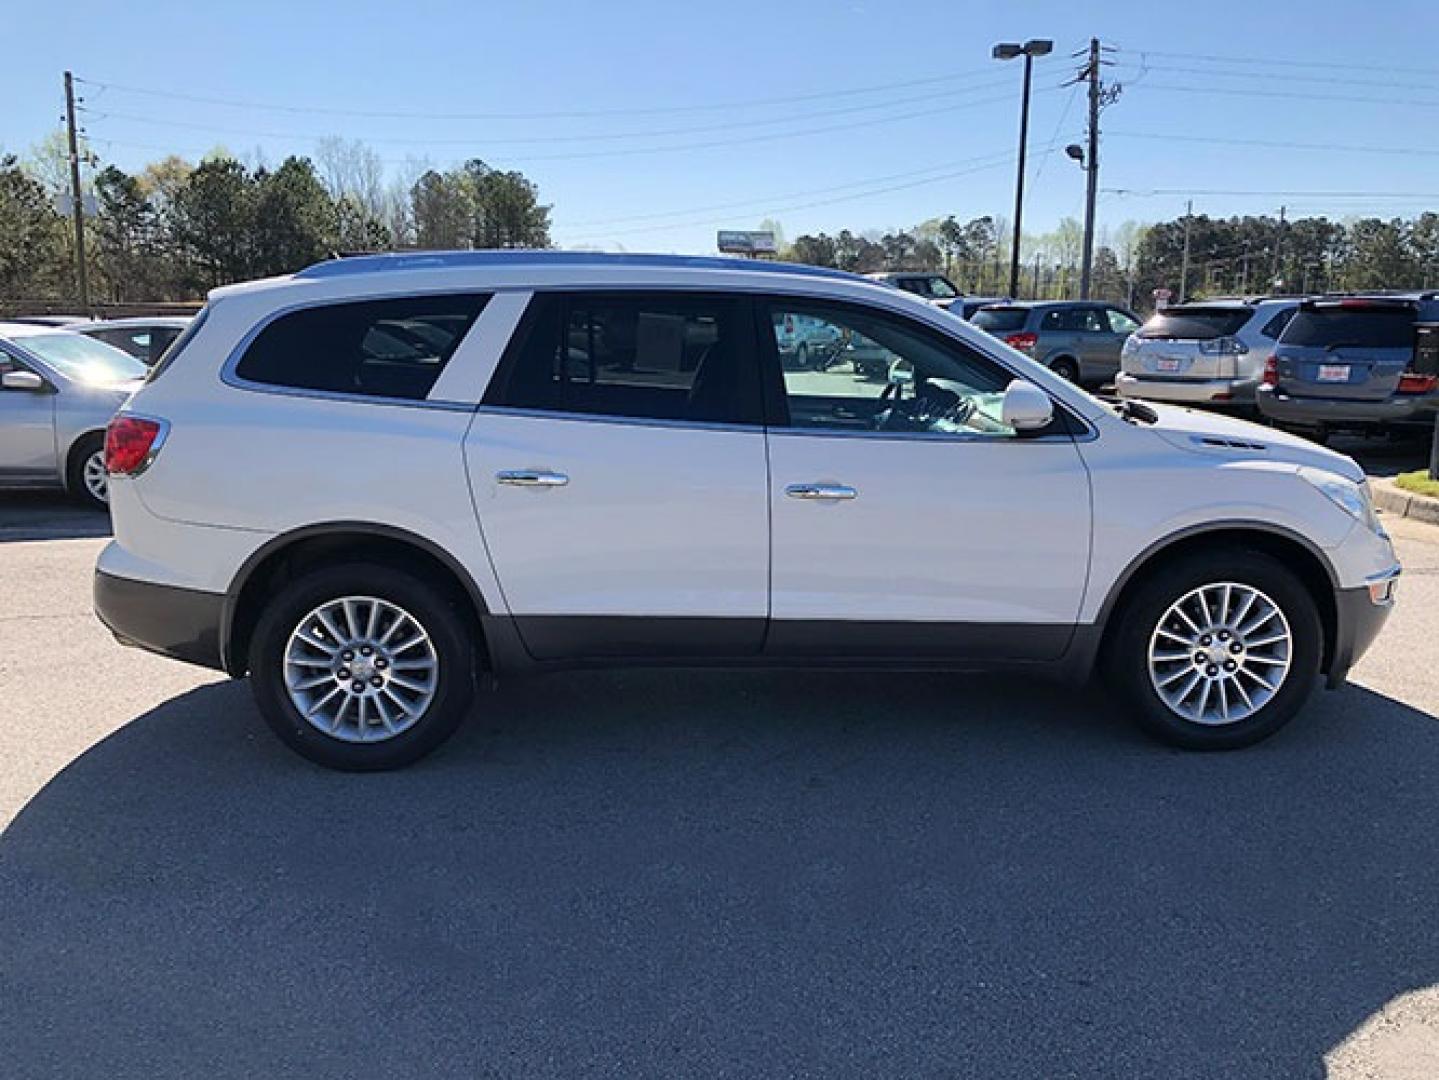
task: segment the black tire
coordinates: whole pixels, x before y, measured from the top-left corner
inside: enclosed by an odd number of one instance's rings
[[[72,446],[67,466],[66,480],[68,493],[79,502],[92,509],[108,510],[108,497],[101,498],[91,491],[85,479],[85,473],[87,462],[98,454],[103,462],[104,444],[104,436],[97,432],[83,437]]]
[[[1078,385],[1080,381],[1080,368],[1076,361],[1067,357],[1062,357],[1052,361],[1049,365],[1054,372],[1072,383]]]
[[[1164,742],[1191,750],[1232,750],[1259,742],[1280,729],[1297,713],[1315,687],[1323,653],[1323,631],[1316,603],[1305,584],[1279,561],[1261,552],[1235,547],[1183,557],[1148,574],[1115,612],[1114,632],[1107,643],[1104,667],[1108,685],[1132,707],[1134,719],[1144,730]],[[1248,717],[1228,723],[1205,724],[1181,716],[1167,705],[1150,678],[1149,647],[1160,621],[1176,601],[1206,584],[1235,582],[1258,590],[1273,602],[1289,625],[1290,635],[1289,669],[1274,695]]]
[[[253,633],[248,660],[253,694],[266,723],[291,749],[319,765],[345,771],[379,771],[407,766],[434,750],[453,733],[471,706],[476,680],[476,645],[468,618],[429,581],[384,564],[358,562],[317,570],[289,583],[268,602]],[[438,660],[435,692],[417,721],[399,733],[379,741],[347,742],[326,733],[307,721],[292,701],[285,685],[285,652],[292,633],[309,614],[328,601],[352,595],[377,598],[402,608],[428,635]]]

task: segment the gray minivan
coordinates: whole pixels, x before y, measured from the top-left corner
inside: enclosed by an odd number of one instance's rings
[[[1439,405],[1439,291],[1320,297],[1303,301],[1279,339],[1256,396],[1262,414],[1283,425],[1307,429],[1322,437],[1336,430],[1397,430],[1432,425]]]
[[[971,323],[1044,364],[1071,382],[1087,385],[1099,385],[1113,380],[1119,371],[1122,348],[1130,334],[1139,328],[1140,320],[1130,311],[1118,305],[1088,301],[1016,301],[987,306],[974,314]]]

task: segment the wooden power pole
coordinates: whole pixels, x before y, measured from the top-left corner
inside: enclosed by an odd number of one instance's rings
[[[1086,72],[1088,84],[1088,143],[1085,163],[1087,186],[1080,291],[1080,299],[1089,300],[1091,293],[1092,269],[1098,172],[1100,93],[1100,43],[1098,38],[1091,38]]]
[[[74,232],[74,255],[78,301],[84,313],[89,314],[89,299],[84,237],[84,211],[82,195],[75,104],[72,72],[64,71],[64,82],[68,150]]]

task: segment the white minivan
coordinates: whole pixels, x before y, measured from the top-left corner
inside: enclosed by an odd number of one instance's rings
[[[1083,678],[1100,668],[1135,719],[1156,735],[1189,748],[1236,748],[1270,735],[1297,711],[1321,675],[1335,687],[1381,628],[1400,569],[1354,461],[1279,432],[1176,407],[1103,403],[980,331],[909,295],[838,271],[722,259],[548,252],[467,252],[371,256],[326,262],[287,277],[222,288],[110,426],[106,449],[115,537],[98,559],[96,611],[121,641],[250,678],[263,716],[284,741],[312,760],[343,769],[405,765],[440,744],[470,709],[477,688],[497,677],[576,665],[834,666],[908,669],[997,667]],[[881,378],[840,356],[823,370],[785,366],[779,341],[800,319],[873,344],[888,363]]]

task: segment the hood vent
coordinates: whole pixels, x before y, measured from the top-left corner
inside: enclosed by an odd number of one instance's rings
[[[1208,448],[1268,452],[1269,448],[1268,444],[1233,438],[1211,436],[1194,436],[1193,441],[1197,444]]]

